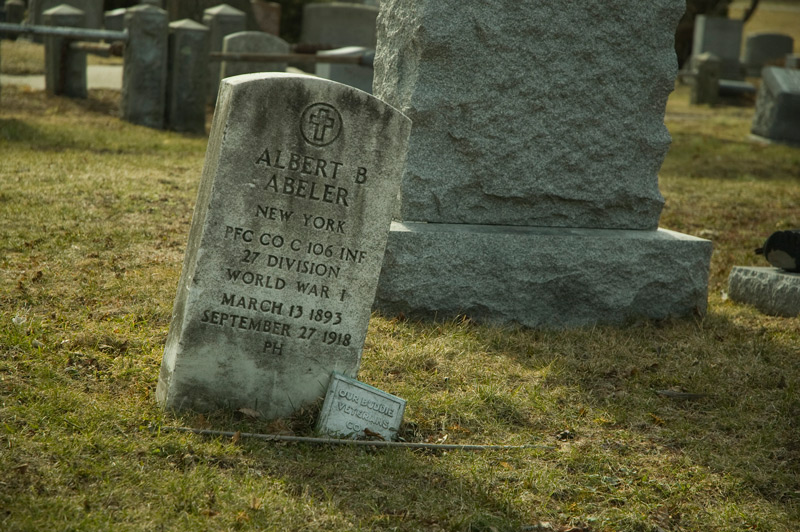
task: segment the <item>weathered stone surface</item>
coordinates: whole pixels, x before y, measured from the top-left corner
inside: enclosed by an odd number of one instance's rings
[[[521,2],[513,0],[482,4],[473,1],[467,10],[460,0],[383,1],[378,22],[380,39],[376,57],[374,94],[407,113],[414,123],[403,187],[400,219],[413,221],[602,228],[656,229],[663,201],[658,189],[657,174],[671,140],[663,122],[664,109],[677,72],[672,35],[685,6],[681,0],[638,1],[620,0],[569,7],[559,2]]]
[[[209,31],[207,27],[189,19],[169,23],[168,73],[166,103],[166,124],[168,128],[177,131],[203,134],[205,132],[206,112],[206,91],[208,70],[206,61],[209,51]]]
[[[410,121],[392,107],[356,89],[310,76],[272,73],[239,76],[223,80],[214,120],[157,391],[157,399],[167,407],[201,410],[250,408],[269,418],[286,415],[324,395],[332,371],[356,377],[390,223],[392,205],[399,189]]]
[[[764,66],[771,62],[780,61],[784,61],[787,54],[792,53],[794,46],[794,39],[789,35],[774,33],[758,33],[748,36],[745,42],[744,63],[748,75],[757,77],[761,75],[761,71]]]
[[[334,47],[361,46],[374,49],[377,41],[376,32],[376,20],[379,9],[375,6],[333,2],[331,3],[312,3],[304,5],[301,35],[301,42],[311,44],[320,44]]]
[[[317,429],[319,433],[335,437],[342,437],[356,439],[367,439],[376,434],[388,441],[395,440],[402,421],[406,403],[403,399],[363,383],[339,374],[333,374],[318,421]]]
[[[621,324],[633,318],[662,318],[705,313],[711,242],[667,230],[649,231],[537,228],[405,223],[394,222],[392,226],[376,300],[376,307],[389,315],[401,312],[408,316],[447,319],[460,315],[467,315],[479,322],[498,324],[516,323],[528,327],[571,327],[598,324]]]
[[[150,5],[141,4],[126,10],[125,27],[129,34],[129,40],[125,47],[123,73],[123,82],[121,98],[121,114],[126,121],[162,130],[165,121],[168,38],[168,19],[166,11]]]
[[[764,67],[762,77],[762,82],[758,92],[756,104],[756,109],[751,128],[752,133],[779,142],[800,143],[800,70],[775,67]]]
[[[792,273],[771,267],[752,267],[734,266],[729,276],[728,285],[728,294],[731,299],[737,302],[753,305],[766,314],[779,316],[794,317],[800,315],[800,273]]]

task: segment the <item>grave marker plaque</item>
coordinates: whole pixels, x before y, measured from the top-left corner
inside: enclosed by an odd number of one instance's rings
[[[325,394],[332,371],[356,377],[394,206],[398,193],[411,122],[401,112],[367,94],[340,84],[303,75],[263,73],[231,77],[222,82],[158,385],[157,398],[166,408],[203,410],[251,408],[266,418],[282,417]]]

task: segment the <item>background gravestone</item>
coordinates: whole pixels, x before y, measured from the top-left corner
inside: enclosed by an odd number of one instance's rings
[[[301,36],[301,42],[311,44],[327,45],[336,48],[351,46],[360,46],[374,49],[376,45],[376,20],[379,10],[376,6],[334,2],[332,3],[313,3],[304,5]]]
[[[168,128],[177,131],[201,134],[205,132],[206,112],[206,94],[204,90],[197,90],[207,86],[207,63],[199,59],[208,57],[208,28],[189,19],[169,23],[169,38],[166,105],[166,124]]]
[[[63,94],[70,97],[83,98],[87,97],[86,58],[85,52],[72,51],[64,48],[69,41],[63,37],[49,35],[44,37],[45,47],[45,81],[46,91],[52,95]],[[43,23],[48,26],[85,28],[85,12],[65,4],[62,4],[43,12]]]
[[[48,10],[59,5],[64,4],[71,6],[84,12],[85,16],[85,27],[96,29],[103,27],[103,21],[104,13],[102,0],[30,0],[28,7],[28,20],[30,24],[39,25],[43,23],[43,13]]]
[[[722,62],[722,79],[733,80],[744,80],[744,70],[739,60],[741,47],[743,24],[742,20],[732,19],[702,15],[698,15],[695,20],[694,34],[692,49],[692,57],[709,52],[719,57]]]
[[[756,100],[756,108],[751,129],[753,134],[775,141],[800,144],[800,70],[775,67],[767,67],[763,69],[762,80]]]
[[[373,69],[371,66],[355,64],[317,63],[315,67],[315,75],[327,79],[345,84],[359,89],[372,94]],[[352,46],[332,50],[320,51],[316,54],[320,56],[347,57],[363,56],[371,52],[374,56],[374,50],[363,47]]]
[[[762,68],[770,62],[779,61],[784,61],[787,54],[792,53],[794,46],[794,41],[792,37],[784,34],[770,33],[759,33],[748,36],[745,42],[744,62],[748,75],[760,77]]]
[[[658,189],[658,171],[671,141],[663,120],[667,98],[674,86],[677,65],[673,44],[674,29],[684,7],[682,0],[660,0],[643,4],[634,0],[616,0],[598,5],[506,1],[492,4],[451,0],[398,0],[382,2],[373,89],[376,96],[401,109],[414,123],[401,193],[400,222],[392,225],[376,305],[385,312],[446,318],[464,313],[482,321],[528,325],[573,326],[601,322],[619,323],[631,318],[685,315],[705,311],[711,242],[657,229],[663,199]]]
[[[289,54],[289,44],[279,37],[263,32],[247,31],[232,34],[225,37],[223,41],[223,52],[230,53],[255,54]],[[258,62],[236,61],[223,61],[220,72],[220,79],[233,76],[258,72],[284,72],[287,67],[287,62]]]
[[[151,5],[141,4],[126,10],[125,27],[129,34],[129,40],[125,45],[123,72],[123,82],[121,94],[121,112],[124,119],[132,123],[159,129],[164,127],[166,104],[166,87],[169,25],[166,11]]]
[[[215,115],[156,396],[165,407],[201,410],[251,408],[268,418],[283,416],[324,395],[333,371],[355,378],[358,369],[402,167],[411,122],[394,108],[356,89],[310,76],[274,73],[239,76],[223,80]]]
[[[245,31],[247,23],[245,13],[226,4],[222,4],[205,10],[202,19],[203,24],[209,28],[209,52],[222,52],[225,37],[235,33]],[[209,61],[207,79],[207,102],[212,104],[216,101],[221,71],[221,61]]]

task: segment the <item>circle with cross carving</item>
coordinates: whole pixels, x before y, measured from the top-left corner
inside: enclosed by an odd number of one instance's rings
[[[320,147],[326,146],[334,142],[340,135],[342,128],[342,121],[341,116],[337,110],[331,105],[324,103],[315,103],[308,106],[304,111],[302,115],[300,129],[303,137],[309,144]]]

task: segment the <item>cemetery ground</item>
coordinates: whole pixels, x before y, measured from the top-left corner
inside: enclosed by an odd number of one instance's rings
[[[423,324],[395,316],[372,316],[359,379],[408,400],[401,436],[410,442],[531,445],[517,450],[457,451],[362,448],[264,442],[244,437],[211,437],[170,431],[174,426],[312,436],[318,405],[283,421],[265,422],[234,411],[202,415],[165,413],[156,405],[154,393],[207,140],[134,126],[116,119],[119,93],[93,90],[86,101],[47,97],[43,93],[4,85],[0,94],[0,530],[580,530],[591,531],[796,530],[800,511],[800,319],[771,317],[725,299],[726,281],[732,265],[766,265],[753,252],[772,231],[797,227],[800,198],[800,150],[747,141],[753,110],[749,106],[689,107],[687,87],[678,86],[668,105],[666,121],[674,140],[659,177],[666,201],[661,226],[714,240],[707,313],[694,319],[632,322],[622,327],[594,327],[568,331],[497,328],[460,320]]]

